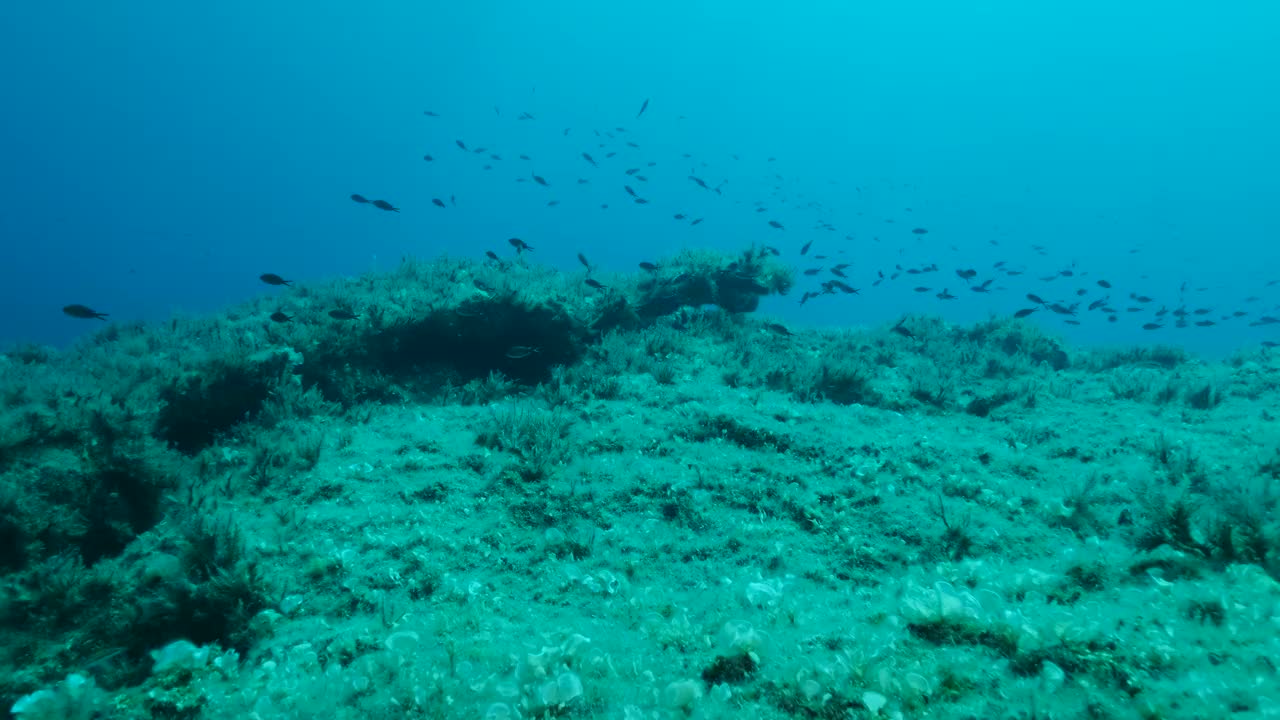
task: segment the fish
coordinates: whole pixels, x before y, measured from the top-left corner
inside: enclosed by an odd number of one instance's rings
[[[763,324],[765,328],[774,333],[783,336],[793,336],[794,334],[784,326],[778,323],[771,322]]]
[[[1025,296],[1028,300],[1039,305],[1048,305],[1039,295],[1029,293]]]
[[[990,286],[993,281],[994,280],[989,278],[977,285],[970,288],[973,292],[982,293],[990,293]]]
[[[492,250],[488,250],[484,253],[489,259],[497,262],[501,262],[501,258]]]
[[[450,195],[450,204],[455,207],[457,206],[456,199],[455,195]]]
[[[923,286],[918,286],[912,289],[914,292],[921,293],[930,292],[932,288]]]
[[[440,115],[439,114],[435,112],[430,110],[426,110],[425,112],[424,110],[424,115],[430,117],[440,117]]]
[[[375,207],[385,211],[400,212],[400,209],[395,207],[390,203],[384,200],[374,200],[371,204]]]
[[[813,241],[810,241],[805,243],[802,247],[800,251],[800,255],[806,255],[809,250],[811,246]]]
[[[357,203],[366,204],[371,202],[368,199],[358,194],[351,194],[350,199]]]
[[[607,287],[605,285],[591,278],[586,278],[584,281],[585,284],[590,287],[596,289],[604,289]]]
[[[458,139],[459,140],[455,140],[455,144],[461,149],[465,151],[468,150],[467,146],[462,140]]]
[[[1143,325],[1142,329],[1150,331],[1162,328],[1164,324],[1154,322],[1150,322]]]
[[[812,276],[816,275],[822,271],[823,267],[817,267],[803,270],[803,274],[807,276]]]
[[[641,168],[631,168],[624,171],[624,175],[632,176],[639,172]]]
[[[594,158],[587,152],[584,152],[581,154],[584,159],[594,167],[598,167],[598,164]]]
[[[1039,309],[1034,307],[1030,308],[1021,309],[1015,312],[1013,316],[1016,318],[1024,318],[1030,315]]]
[[[768,225],[776,229],[785,229],[783,225],[779,221],[775,220],[769,220]]]
[[[686,215],[682,213],[677,213],[672,217],[676,220],[682,220],[686,219]]]
[[[942,292],[936,294],[936,297],[943,300],[949,300],[956,299],[957,296],[950,293],[948,289],[944,288]]]
[[[695,218],[697,219],[693,219],[690,223],[691,226],[695,226],[703,222],[704,218]]]
[[[535,174],[531,176],[534,181],[540,185],[545,186],[549,186],[549,183],[542,177]]]
[[[637,193],[630,186],[624,185],[624,190],[630,195],[634,197],[638,197]]]
[[[583,253],[577,253],[577,258],[582,265],[589,271],[592,269],[592,266]]]
[[[1112,287],[1111,283],[1103,279],[1097,280],[1097,285],[1103,288],[1109,289]]]
[[[274,273],[265,273],[260,276],[260,280],[268,285],[279,286],[292,286],[292,281],[284,279],[284,278]]]
[[[689,179],[704,189],[710,189],[705,181],[695,176],[691,175],[690,174]]]
[[[967,282],[977,276],[977,271],[973,269],[957,269],[955,272],[956,275]]]
[[[446,204],[442,199],[438,198],[433,198],[432,203],[438,207],[442,208],[446,208]]]
[[[648,204],[649,201],[647,199],[639,197],[636,197],[633,202],[637,204]]]
[[[646,98],[643,102],[636,116],[637,120],[644,113],[649,105],[649,99]]]
[[[928,234],[929,231],[925,228],[921,227],[916,227],[911,230],[912,234],[919,235],[923,235]]]
[[[534,354],[540,352],[540,348],[531,346],[511,346],[504,355],[510,359],[523,359],[529,357]]]
[[[431,162],[435,160],[434,159],[433,156],[429,154],[425,154],[422,159],[427,162]]]
[[[286,314],[282,311],[277,311],[268,316],[273,322],[282,323],[286,323],[291,321],[293,317]]]
[[[650,272],[655,272],[658,270],[658,266],[651,262],[643,261],[639,263],[639,267],[644,270]]]
[[[349,309],[333,309],[327,313],[331,318],[345,321],[357,319],[359,316]]]
[[[516,249],[517,253],[521,253],[525,251],[533,251],[534,249],[524,241],[522,239],[513,237],[514,238],[509,238],[508,243]]]
[[[72,304],[62,307],[63,313],[71,317],[79,319],[97,319],[107,321],[108,314],[98,312],[82,304]]]

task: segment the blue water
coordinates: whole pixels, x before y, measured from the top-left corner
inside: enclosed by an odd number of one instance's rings
[[[1280,222],[1277,217],[1280,104],[1280,8],[1273,3],[1101,2],[652,2],[256,3],[233,0],[210,4],[47,2],[0,5],[0,309],[0,343],[67,343],[102,324],[63,316],[62,305],[81,302],[124,322],[210,312],[271,289],[257,279],[265,271],[303,282],[390,268],[403,256],[510,254],[506,238],[520,236],[536,248],[533,259],[576,271],[579,251],[608,274],[689,246],[736,251],[752,243],[775,245],[796,268],[825,267],[764,310],[794,324],[867,325],[922,311],[962,322],[1027,307],[1025,292],[1082,306],[1078,327],[1042,309],[1032,319],[1078,343],[1175,343],[1212,355],[1280,338],[1280,325],[1250,327],[1280,300]],[[1160,308],[1209,308],[1213,327],[1139,329]],[[829,295],[798,304],[841,261],[858,296]],[[1105,294],[1094,281],[1108,279],[1118,322],[1082,308]],[[991,295],[973,294],[953,272],[966,267],[994,281]],[[880,271],[932,264],[940,272],[872,284]],[[403,209],[393,214],[349,201],[351,192],[386,199]],[[1140,313],[1125,313],[1130,292],[1154,298]],[[458,139],[502,156],[494,160],[454,146]],[[1011,278],[991,271],[1000,260],[1027,273]],[[637,206],[622,189],[626,183],[651,202]],[[691,173],[722,189],[720,195],[696,186]],[[675,212],[706,219],[697,227],[673,218]],[[631,181],[622,171],[634,166],[649,182]],[[945,287],[959,299],[943,302],[934,295]]]

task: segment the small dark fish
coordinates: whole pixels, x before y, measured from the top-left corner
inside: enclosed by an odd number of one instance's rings
[[[63,313],[71,317],[79,319],[97,319],[106,321],[108,314],[97,312],[87,306],[80,304],[72,304],[66,306],[62,309]]]
[[[588,269],[589,272],[592,268],[592,266],[582,252],[577,253],[577,258],[584,267]]]
[[[529,357],[534,354],[540,352],[540,348],[529,346],[513,346],[506,352],[505,356],[510,359],[523,359]]]
[[[513,238],[508,239],[508,243],[516,249],[517,253],[521,253],[525,251],[532,251],[535,249],[519,238]]]
[[[1046,307],[1054,313],[1072,316],[1076,315],[1076,307],[1075,303],[1070,306],[1065,306],[1059,303],[1054,303]]]
[[[501,262],[501,258],[492,250],[487,250],[485,253],[486,257],[492,260],[497,262]]]
[[[430,117],[439,117],[441,116],[437,113],[433,111],[429,110],[425,111],[424,110],[424,115]]]
[[[606,286],[598,281],[591,278],[584,279],[585,284],[590,287],[598,290],[607,288]]]
[[[1155,330],[1159,329],[1163,327],[1162,323],[1151,322],[1143,325],[1141,329],[1148,330]]]
[[[442,208],[446,208],[446,203],[441,199],[437,198],[433,198],[432,203],[438,207]]]
[[[356,202],[366,204],[371,202],[368,199],[358,194],[350,194],[350,199]]]
[[[911,232],[916,235],[924,235],[930,232],[926,229],[921,227],[913,228]]]
[[[957,269],[954,273],[959,277],[967,282],[977,276],[977,271],[973,269]]]
[[[385,211],[400,212],[399,208],[392,206],[392,204],[384,200],[374,200],[371,204],[375,207]]]
[[[921,293],[930,292],[932,288],[923,286],[918,286],[912,289],[914,292]]]
[[[646,98],[642,104],[639,111],[636,116],[637,119],[644,113],[647,108],[649,104],[649,99]]]
[[[690,174],[689,179],[704,189],[710,189],[705,181],[695,176],[691,175]]]
[[[531,176],[533,180],[540,185],[545,186],[549,186],[549,183],[542,177],[535,174]]]
[[[768,225],[776,229],[785,229],[783,225],[779,221],[773,220],[768,221]]]
[[[1045,305],[1047,304],[1042,298],[1035,294],[1030,294],[1025,295],[1027,299],[1032,302],[1041,305]]]
[[[639,204],[648,204],[649,202],[647,199],[639,197],[634,198],[634,203]]]
[[[1098,280],[1097,285],[1103,288],[1109,289],[1112,287],[1111,283],[1105,280]]]
[[[805,243],[802,247],[800,251],[800,255],[806,255],[811,247],[813,240]]]
[[[455,144],[464,151],[469,150],[465,144],[462,140],[458,139],[459,140],[455,140]]]
[[[982,293],[990,293],[990,286],[993,281],[994,280],[990,278],[977,285],[970,288],[973,292]]]
[[[630,168],[625,171],[624,174],[630,176],[637,174],[640,170],[640,168]]]
[[[594,159],[589,153],[583,152],[582,157],[594,167],[598,167],[598,163]]]
[[[1208,327],[1216,325],[1216,322],[1211,320],[1201,320],[1203,321],[1198,321],[1194,324],[1199,327]]]
[[[949,300],[956,299],[957,296],[950,293],[948,289],[944,288],[942,292],[936,294],[936,297],[942,300]]]
[[[260,280],[268,285],[279,286],[292,286],[292,281],[287,280],[276,274],[272,273],[267,273],[260,275]]]
[[[803,274],[807,276],[812,276],[816,275],[822,271],[823,267],[817,267],[803,270]]]
[[[682,213],[677,213],[672,217],[676,220],[682,220],[686,219],[686,215]]]
[[[639,265],[640,268],[649,272],[655,272],[658,270],[658,266],[651,262],[640,262]]]
[[[1038,308],[1029,308],[1021,309],[1015,312],[1014,315],[1015,318],[1024,318],[1030,315],[1038,310]]]
[[[335,309],[329,311],[328,314],[331,318],[344,321],[354,320],[358,318],[359,316],[350,310],[346,309]]]
[[[433,156],[429,154],[426,154],[423,156],[423,160],[428,162],[432,162],[434,160]]]
[[[558,205],[560,201],[556,200],[551,200],[547,202],[547,206],[549,207],[553,207]]]
[[[269,316],[273,322],[282,323],[290,322],[294,317],[286,314],[282,311],[276,311]]]
[[[690,223],[691,226],[695,226],[703,222],[703,218],[699,218],[692,220]]]
[[[633,197],[638,197],[637,193],[629,186],[624,185],[624,189],[627,193]]]
[[[792,332],[784,326],[778,323],[769,322],[771,323],[765,323],[764,327],[775,334],[788,337],[793,336]]]

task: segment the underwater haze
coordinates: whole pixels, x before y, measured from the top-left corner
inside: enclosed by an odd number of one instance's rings
[[[235,1],[197,7],[162,3],[8,3],[0,12],[6,110],[0,117],[1,344],[64,344],[98,325],[59,311],[80,303],[121,322],[208,312],[271,290],[257,280],[266,271],[304,282],[394,268],[402,257],[509,255],[508,237],[524,239],[542,263],[573,271],[579,251],[601,272],[634,271],[637,263],[685,248],[771,247],[804,274],[788,296],[768,301],[763,310],[786,323],[829,327],[882,324],[910,312],[964,323],[1032,308],[1031,320],[1077,344],[1176,344],[1211,356],[1280,339],[1278,225],[1280,96],[1268,89],[1280,66],[1280,9],[1256,0],[1212,6],[1173,2],[655,2],[637,6],[581,2],[335,3],[267,5]],[[350,201],[352,193],[393,203],[397,214]]]
[[[0,717],[21,720],[597,720],[1280,720],[1280,245],[1277,241],[1280,6],[1258,2],[650,2],[256,3],[54,2],[2,3],[0,11]]]

